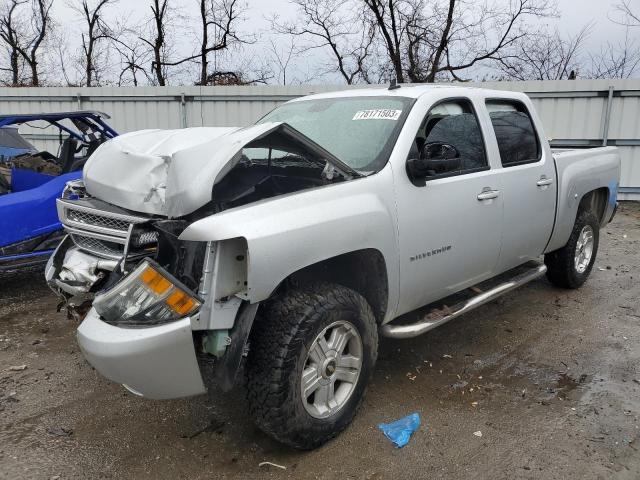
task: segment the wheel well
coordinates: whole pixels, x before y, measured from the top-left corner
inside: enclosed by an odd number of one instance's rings
[[[604,217],[609,198],[609,191],[607,187],[603,187],[587,193],[583,196],[579,205],[578,213],[585,210],[593,212],[599,222],[601,226],[605,220]]]
[[[387,311],[388,303],[388,281],[385,261],[383,255],[377,249],[364,249],[336,256],[305,267],[295,272],[285,279],[276,290],[275,294],[278,295],[289,289],[320,281],[340,284],[357,292],[365,298],[375,313],[377,321],[381,323]]]

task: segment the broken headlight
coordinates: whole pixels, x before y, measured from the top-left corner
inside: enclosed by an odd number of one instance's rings
[[[120,325],[141,326],[155,325],[170,322],[187,316],[195,312],[201,306],[201,301],[190,293],[188,289],[152,261],[146,259],[137,266],[133,272],[118,283],[110,290],[95,297],[93,305],[97,312],[107,323]]]

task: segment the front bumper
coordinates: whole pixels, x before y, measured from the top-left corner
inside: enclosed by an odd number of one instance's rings
[[[96,311],[92,308],[78,329],[77,336],[79,345],[86,358],[103,376],[123,385],[133,393],[153,399],[170,399],[201,394],[206,391],[196,357],[191,328],[191,318],[186,318],[168,324],[142,328],[122,328],[110,325],[102,321]]]

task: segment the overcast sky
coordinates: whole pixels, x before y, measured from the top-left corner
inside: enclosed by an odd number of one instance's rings
[[[600,0],[558,0],[561,16],[556,22],[558,28],[562,29],[566,28],[570,32],[574,33],[578,31],[585,25],[594,21],[594,27],[592,28],[588,44],[590,46],[598,46],[608,41],[615,42],[623,40],[625,35],[624,28],[608,19],[612,16],[614,5],[620,1]],[[640,4],[640,1],[634,0],[632,3]]]
[[[596,52],[608,41],[615,44],[624,40],[625,28],[610,21],[613,11],[613,6],[620,0],[558,0],[560,15],[559,19],[545,19],[550,27],[555,27],[574,36],[585,25],[593,23],[590,34],[585,44],[585,50]],[[269,22],[265,19],[275,13],[284,19],[295,17],[296,9],[288,0],[246,0],[248,8],[242,30],[258,34],[259,41],[254,45],[245,48],[242,56],[246,58],[256,58],[264,60],[268,44],[267,38],[275,38],[269,32]],[[70,1],[57,0],[54,5],[54,15],[59,23],[64,25],[66,39],[79,38],[79,29],[82,23],[77,14],[66,5]],[[126,16],[134,21],[149,15],[149,0],[120,0],[119,5],[111,10],[106,16]],[[292,62],[291,72],[299,81],[307,78],[321,58],[322,53],[316,52],[296,59]],[[197,15],[196,0],[174,0],[173,3],[185,11],[190,11],[193,16]],[[185,50],[190,49],[188,38],[181,38],[178,42],[178,48]],[[323,82],[339,82],[339,78],[328,76]],[[631,32],[640,38],[640,27]],[[71,48],[78,47],[69,40]],[[634,2],[640,5],[640,0],[634,0]]]

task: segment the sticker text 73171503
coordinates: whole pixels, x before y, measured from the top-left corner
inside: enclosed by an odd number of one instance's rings
[[[402,112],[401,110],[393,109],[373,109],[369,110],[363,110],[356,112],[352,120],[391,120],[396,121],[399,119]]]

